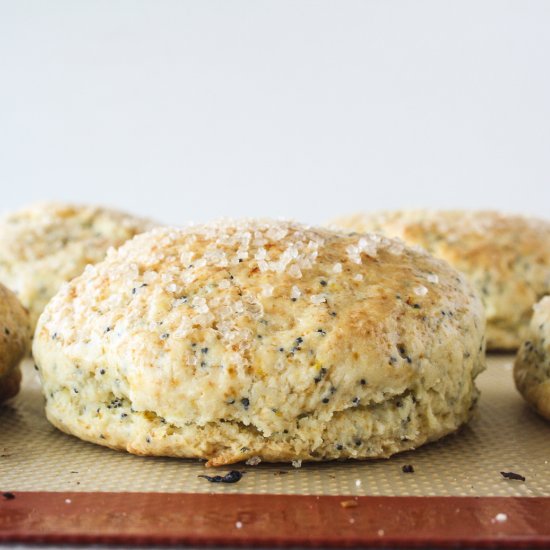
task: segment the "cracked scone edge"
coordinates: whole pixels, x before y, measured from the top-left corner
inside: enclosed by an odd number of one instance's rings
[[[14,293],[0,283],[0,403],[18,394],[21,378],[19,364],[28,349],[30,341],[30,330],[28,314],[24,307],[19,302]]]
[[[123,212],[98,206],[46,202],[38,203],[0,217],[0,281],[13,291],[24,306],[28,309],[32,328],[49,300],[59,289],[61,284],[80,274],[88,263],[96,263],[104,258],[109,246],[117,247],[135,235],[152,228],[154,223]]]
[[[396,210],[352,215],[334,220],[329,226],[349,230],[379,232],[387,236],[401,238],[409,244],[422,246],[431,253],[447,261],[457,269],[465,273],[480,294],[486,311],[487,323],[487,349],[492,350],[517,350],[526,335],[533,305],[550,292],[550,221],[491,211],[429,210]]]
[[[534,310],[526,340],[523,343],[518,352],[514,366],[514,378],[517,389],[531,406],[542,416],[550,421],[550,296],[544,298],[534,306]]]
[[[57,428],[89,441],[138,454],[203,458],[216,466],[256,457],[269,461],[318,460],[385,457],[445,436],[467,421],[478,394],[473,379],[484,367],[484,314],[478,298],[463,276],[441,261],[394,240],[365,235],[350,235],[288,222],[241,221],[181,229],[163,228],[138,236],[66,286],[54,297],[39,320],[33,350],[43,383],[48,418]]]

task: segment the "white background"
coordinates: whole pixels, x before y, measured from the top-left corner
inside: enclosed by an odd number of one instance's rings
[[[491,207],[550,216],[550,1],[536,1],[288,1],[49,1],[0,0],[0,209],[9,210],[41,198],[110,204],[173,224],[225,216],[293,217],[316,223],[344,212],[406,206]]]

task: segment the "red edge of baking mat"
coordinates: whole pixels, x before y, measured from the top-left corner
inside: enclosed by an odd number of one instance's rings
[[[55,543],[92,543],[138,545],[152,544],[168,545],[275,546],[374,547],[489,547],[526,548],[550,546],[550,497],[353,497],[284,495],[136,493],[93,493],[17,492],[12,500],[0,499],[0,542]]]

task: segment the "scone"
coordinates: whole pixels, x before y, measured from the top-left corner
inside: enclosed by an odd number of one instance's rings
[[[47,203],[35,205],[0,218],[0,281],[15,292],[22,304],[29,310],[32,329],[48,301],[59,289],[62,283],[71,279],[82,272],[87,264],[92,264],[104,259],[108,247],[118,247],[131,237],[152,227],[151,223],[123,213],[99,207]]]
[[[523,343],[519,350],[514,367],[514,377],[517,388],[529,404],[541,415],[550,420],[550,296],[544,298],[534,306],[534,312],[527,338]]]
[[[0,403],[18,394],[21,378],[21,373],[19,369],[19,364],[26,352],[30,341],[30,331],[28,314],[12,292],[0,284]]]
[[[491,350],[516,350],[525,337],[533,305],[543,296],[550,293],[550,222],[489,211],[429,211],[415,210],[361,214],[337,220],[331,225],[349,230],[378,232],[388,236],[401,238],[409,244],[422,246],[431,253],[446,260],[468,277],[480,294],[486,311],[487,323],[487,348]]]
[[[484,318],[482,304],[463,276],[443,262],[393,240],[367,235],[349,235],[288,222],[230,221],[184,229],[160,228],[137,237],[69,283],[49,303],[39,321],[32,350],[43,381],[48,419],[57,427],[82,439],[137,454],[203,458],[215,466],[249,459],[270,461],[317,460],[386,457],[444,436],[468,420],[477,395],[473,380],[484,367]]]

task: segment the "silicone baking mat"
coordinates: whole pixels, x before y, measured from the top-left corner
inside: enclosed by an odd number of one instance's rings
[[[550,496],[550,425],[530,411],[514,388],[512,380],[512,357],[490,357],[488,369],[478,379],[482,394],[476,415],[472,422],[458,433],[443,440],[386,460],[359,462],[306,463],[299,469],[279,464],[248,466],[241,464],[236,467],[246,473],[238,484],[220,486],[224,493],[332,495],[439,496]],[[185,492],[200,493],[216,491],[218,487],[197,476],[201,474],[217,474],[197,461],[164,458],[138,457],[80,441],[53,428],[44,417],[43,402],[34,372],[26,364],[24,388],[15,401],[1,410],[2,439],[0,443],[0,478],[2,487],[25,491]],[[500,471],[514,471],[526,477],[526,483],[507,480],[501,476]],[[414,473],[403,473],[402,466],[413,465]]]
[[[304,464],[300,469],[281,464],[233,465],[245,475],[235,484],[208,483],[200,474],[224,474],[230,469],[206,469],[202,462],[177,459],[138,457],[82,442],[51,427],[44,417],[42,395],[31,363],[24,366],[24,384],[19,397],[1,408],[0,477],[0,541],[79,542],[111,542],[128,544],[315,545],[335,546],[392,545],[396,547],[415,546],[499,545],[512,547],[550,544],[550,424],[537,417],[525,404],[512,384],[512,356],[490,356],[488,369],[477,379],[482,392],[477,413],[471,423],[456,434],[437,442],[387,460]],[[500,472],[515,472],[525,477],[525,481],[504,478]],[[414,471],[406,474],[402,467],[412,465]]]

